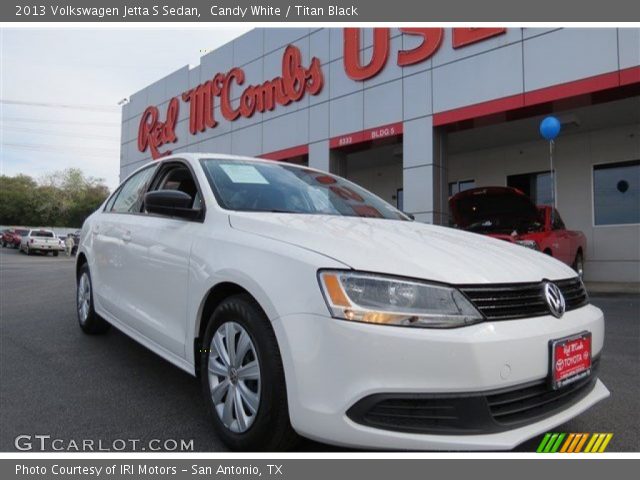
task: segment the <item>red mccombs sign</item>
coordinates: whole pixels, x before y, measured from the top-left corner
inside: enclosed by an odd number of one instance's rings
[[[290,45],[285,50],[282,61],[282,75],[261,84],[247,86],[241,94],[237,106],[232,105],[231,94],[233,85],[243,86],[245,82],[245,74],[243,69],[235,67],[224,73],[218,73],[211,79],[181,94],[182,101],[190,104],[189,119],[189,130],[192,135],[217,126],[218,122],[215,117],[215,103],[217,99],[222,117],[229,121],[234,121],[240,117],[250,118],[257,112],[271,111],[278,105],[285,106],[302,99],[305,94],[316,95],[321,91],[324,81],[319,59],[314,57],[307,69],[302,64],[301,52],[297,47]],[[160,121],[157,106],[148,106],[141,118],[138,133],[138,149],[143,153],[148,147],[154,160],[170,154],[170,149],[160,153],[159,148],[168,143],[176,142],[175,126],[177,121],[179,108],[178,97],[173,97],[167,107],[166,120]]]
[[[189,131],[192,136],[219,125],[214,112],[217,102],[222,117],[228,121],[234,121],[241,117],[250,118],[257,112],[273,111],[277,106],[285,106],[301,100],[306,94],[315,95],[320,93],[324,84],[324,77],[319,58],[313,57],[308,67],[303,65],[301,52],[296,46],[288,45],[283,53],[281,75],[271,80],[245,87],[234,106],[231,99],[233,86],[242,87],[246,81],[244,69],[235,67],[224,73],[218,73],[209,80],[185,92],[179,97],[173,97],[168,103],[164,121],[155,105],[147,107],[140,120],[137,144],[139,151],[143,152],[149,149],[153,160],[171,154],[170,150],[159,151],[163,146],[178,141],[175,131],[181,100],[189,105]],[[344,28],[344,53],[343,63],[347,76],[355,81],[364,81],[380,73],[388,62],[390,55],[390,28],[373,28],[373,45],[370,61],[365,64],[360,59],[360,28]],[[410,50],[399,50],[396,54],[396,64],[402,67],[422,62],[434,55],[441,46],[445,30],[441,28],[407,28],[398,29],[405,34],[421,37],[420,45]],[[452,28],[452,48],[459,48],[505,32],[505,28]]]

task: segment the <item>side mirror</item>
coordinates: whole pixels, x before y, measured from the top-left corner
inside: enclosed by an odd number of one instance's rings
[[[192,209],[193,199],[191,196],[184,192],[176,190],[157,190],[146,193],[144,199],[144,205],[146,210],[151,213],[168,216],[192,219],[198,218],[202,211],[198,209]]]
[[[411,213],[405,212],[403,211],[402,213],[408,217],[411,221],[415,221],[415,215]]]

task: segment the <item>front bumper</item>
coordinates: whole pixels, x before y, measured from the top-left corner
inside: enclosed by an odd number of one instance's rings
[[[610,394],[599,379],[589,392],[552,415],[515,428],[497,432],[481,432],[462,435],[413,433],[377,428],[354,422],[347,414],[350,408],[366,397],[382,394],[463,394],[498,390],[538,381],[547,377],[549,370],[549,340],[560,338],[585,330],[592,332],[592,355],[597,356],[602,348],[604,337],[604,322],[601,310],[589,305],[566,313],[561,319],[549,316],[507,321],[487,322],[467,327],[447,330],[410,328],[373,325],[337,320],[322,316],[305,314],[282,317],[272,322],[280,344],[286,377],[291,421],[295,430],[306,437],[338,445],[388,449],[502,450],[509,449],[574,417]]]

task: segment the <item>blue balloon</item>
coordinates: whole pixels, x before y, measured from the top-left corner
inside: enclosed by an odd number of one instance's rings
[[[561,128],[560,121],[556,117],[552,116],[548,116],[542,120],[539,127],[540,133],[545,139],[550,141],[555,139],[559,135]]]

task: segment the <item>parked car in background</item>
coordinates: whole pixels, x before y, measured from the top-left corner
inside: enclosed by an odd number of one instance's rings
[[[39,252],[47,255],[50,251],[54,256],[58,256],[60,251],[64,251],[64,245],[53,231],[44,229],[30,229],[26,235],[21,238],[20,250],[29,255],[35,252]]]
[[[519,190],[508,187],[495,186],[475,188],[458,193],[450,198],[449,205],[455,227],[493,237],[543,252],[571,266],[582,278],[584,271],[584,261],[586,249],[586,236],[581,232],[567,229],[558,211],[550,206],[536,206],[529,197]]]
[[[342,446],[382,449],[498,450],[512,448],[530,438],[552,430],[610,395],[597,374],[604,338],[604,313],[591,304],[578,275],[559,260],[513,244],[459,230],[416,222],[385,201],[342,177],[302,166],[229,155],[180,153],[140,167],[84,222],[76,264],[76,309],[80,328],[87,334],[105,333],[112,325],[188,373],[199,376],[212,427],[229,447],[248,450],[290,448],[298,434]]]
[[[8,247],[19,248],[20,246],[22,236],[27,235],[30,229],[21,228],[17,227],[13,227],[3,231],[1,241],[3,247]]]
[[[5,242],[5,238],[7,238],[6,236],[10,234],[12,230],[13,229],[5,229],[0,232],[0,244],[1,244],[3,248],[7,246]]]

